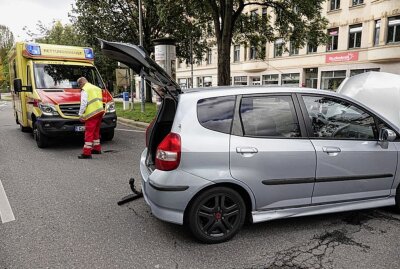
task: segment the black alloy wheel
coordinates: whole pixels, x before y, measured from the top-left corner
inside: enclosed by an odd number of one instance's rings
[[[246,212],[245,204],[242,198],[235,190],[225,187],[218,187],[208,190],[196,197],[188,212],[188,217],[189,227],[194,236],[200,241],[206,243],[220,243],[231,239],[240,229],[243,225],[245,220]]]

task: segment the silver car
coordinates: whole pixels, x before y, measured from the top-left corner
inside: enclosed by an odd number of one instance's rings
[[[202,242],[217,243],[229,240],[238,232],[246,220],[254,223],[276,219],[395,205],[400,206],[399,178],[397,174],[399,143],[399,129],[383,117],[362,104],[345,96],[331,92],[302,88],[274,87],[224,87],[191,90],[182,93],[178,85],[137,46],[101,40],[103,52],[112,58],[128,65],[162,91],[163,102],[154,122],[149,127],[146,134],[146,147],[142,154],[140,162],[143,194],[155,217],[165,221],[188,226],[195,237]]]

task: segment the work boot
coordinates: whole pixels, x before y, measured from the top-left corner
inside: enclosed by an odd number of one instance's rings
[[[92,156],[90,155],[86,155],[82,154],[77,157],[80,159],[92,159]]]
[[[91,153],[94,154],[102,154],[102,151],[100,150],[92,150]]]

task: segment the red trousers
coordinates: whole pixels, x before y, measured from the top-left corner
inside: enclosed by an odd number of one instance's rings
[[[100,114],[94,116],[90,118],[85,121],[85,143],[83,149],[83,155],[91,155],[92,151],[92,149],[94,150],[101,151],[100,138],[100,128],[102,120],[103,114],[104,113],[100,113]]]

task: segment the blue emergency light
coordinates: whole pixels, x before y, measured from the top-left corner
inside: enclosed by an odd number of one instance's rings
[[[84,52],[86,60],[87,59],[92,59],[94,58],[94,54],[92,49],[90,48],[84,48]]]
[[[33,44],[26,44],[26,49],[30,55],[41,55],[41,50],[39,45]]]

